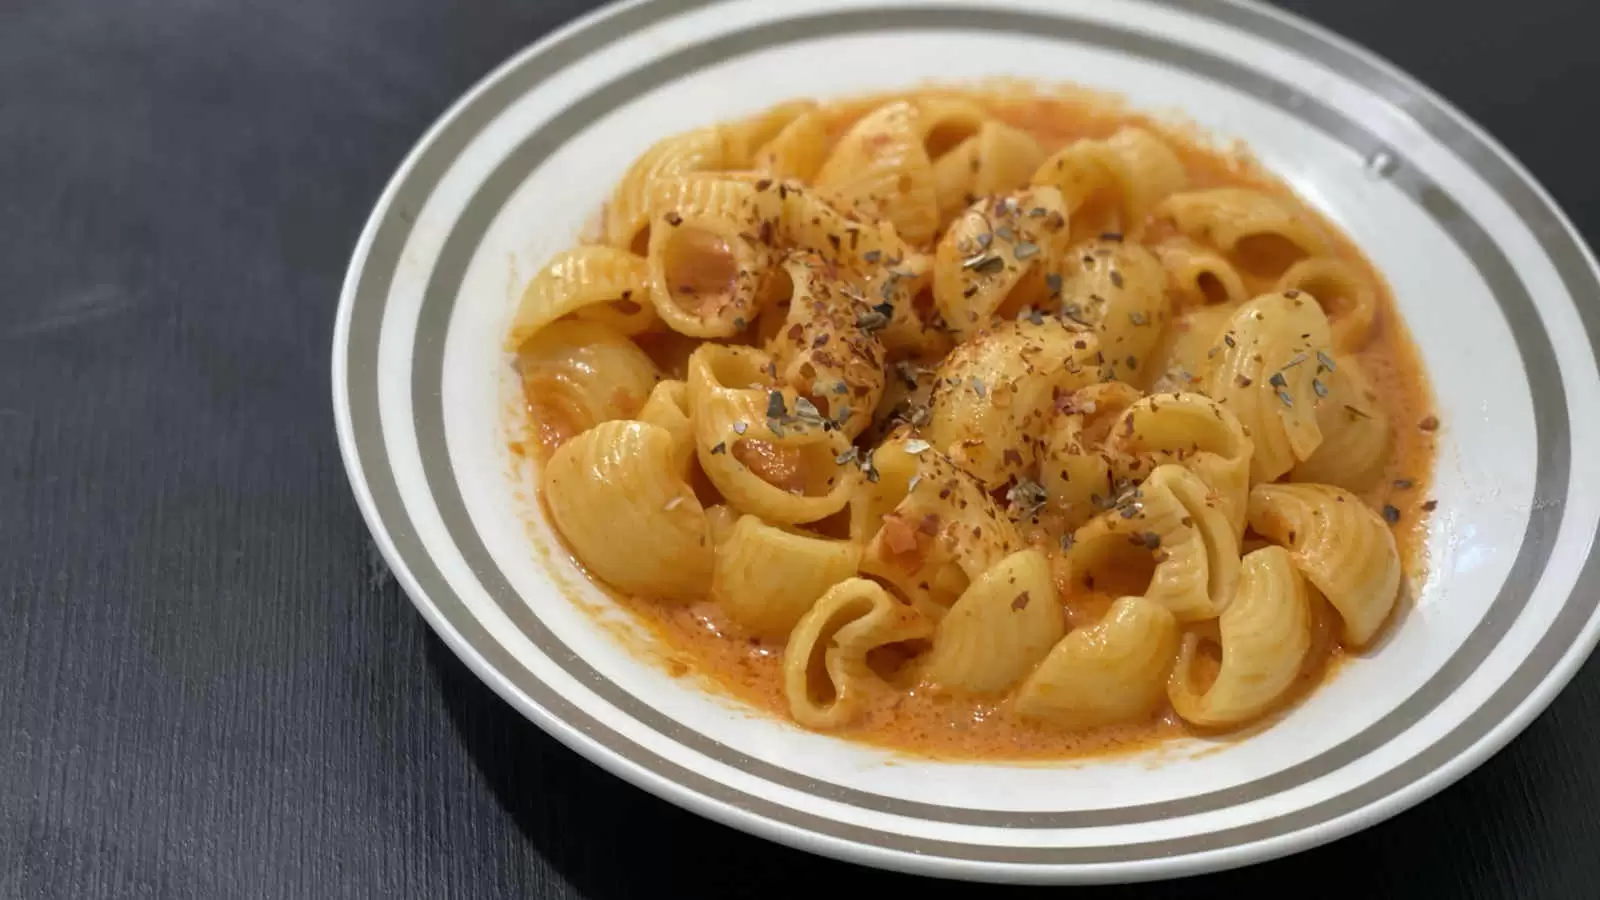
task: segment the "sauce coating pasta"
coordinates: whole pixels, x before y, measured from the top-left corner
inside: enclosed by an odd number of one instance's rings
[[[556,257],[530,282],[506,342],[524,383],[516,449],[541,461],[541,500],[572,557],[672,648],[673,670],[807,728],[914,752],[957,758],[1057,758],[1138,749],[1183,733],[1220,734],[1268,721],[1322,682],[1349,654],[1375,650],[1420,574],[1439,419],[1417,354],[1385,282],[1346,236],[1251,159],[1130,111],[1102,94],[1012,87],[927,90],[826,103],[795,101],[746,119],[667,138],[645,153],[617,186],[594,241]]]

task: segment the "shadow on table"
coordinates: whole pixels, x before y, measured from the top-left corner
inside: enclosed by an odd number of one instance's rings
[[[762,840],[695,816],[622,781],[572,752],[502,702],[435,637],[429,636],[429,659],[460,737],[501,803],[536,852],[584,897],[602,900],[642,897],[824,897],[847,886],[879,890],[889,897],[915,892],[916,898],[1031,895],[1051,889],[993,888],[888,873],[817,857]],[[1435,880],[1442,870],[1469,881],[1473,862],[1457,837],[1405,826],[1412,816],[1404,816],[1331,846],[1246,869],[1181,881],[1073,892],[1076,897],[1204,897],[1233,895],[1247,887],[1293,885],[1297,900],[1323,896],[1389,896],[1400,890],[1445,890],[1440,896],[1460,896],[1461,881],[1449,887]]]

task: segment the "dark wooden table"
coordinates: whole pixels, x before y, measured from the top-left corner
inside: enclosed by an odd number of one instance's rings
[[[100,0],[0,1],[0,420],[0,896],[68,898],[443,897],[816,897],[859,883],[881,896],[964,897],[977,888],[883,874],[806,856],[697,819],[617,780],[547,738],[492,695],[436,640],[382,567],[349,493],[331,427],[328,374],[332,315],[348,253],[385,180],[415,139],[454,98],[501,60],[589,6],[582,0]],[[1107,892],[1116,896],[1202,897],[1276,884],[1299,896],[1600,897],[1600,664],[1591,662],[1538,722],[1495,759],[1435,799],[1372,830],[1303,855],[1219,876]],[[1593,0],[1296,0],[1287,4],[1395,59],[1484,124],[1533,170],[1591,239],[1600,237],[1599,58]]]

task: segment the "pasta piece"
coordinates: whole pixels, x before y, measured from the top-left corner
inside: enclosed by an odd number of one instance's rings
[[[1162,373],[1151,389],[1160,391],[1203,391],[1204,384],[1201,375],[1207,370],[1210,359],[1209,350],[1218,343],[1237,307],[1229,304],[1216,304],[1192,308],[1175,316],[1169,327],[1164,330],[1160,347],[1153,353],[1151,369]]]
[[[879,447],[867,462],[870,474],[851,500],[851,539],[865,542],[860,570],[892,585],[926,615],[937,620],[965,592],[973,580],[1022,546],[1016,531],[981,485],[925,442],[900,431]]]
[[[1186,239],[1173,239],[1162,243],[1153,248],[1168,276],[1168,280],[1182,303],[1193,306],[1242,303],[1250,298],[1240,276],[1230,263],[1220,254]]]
[[[914,249],[898,235],[891,223],[881,221],[864,224],[849,217],[810,189],[785,182],[765,188],[777,196],[782,207],[780,240],[785,245],[816,253],[825,261],[864,276],[888,266],[898,265],[917,255]]]
[[[710,596],[734,622],[756,637],[770,639],[785,637],[824,592],[855,574],[861,550],[853,543],[790,532],[762,522],[757,516],[741,516],[724,541],[718,542]]]
[[[1319,257],[1294,263],[1280,278],[1276,288],[1279,292],[1304,291],[1313,296],[1324,311],[1329,321],[1334,348],[1345,353],[1355,353],[1368,343],[1376,313],[1377,302],[1374,288],[1354,266],[1334,258]]]
[[[819,113],[812,111],[803,113],[790,121],[768,141],[754,152],[753,168],[778,178],[811,181],[820,169],[828,153],[829,145],[826,123]]]
[[[772,261],[768,243],[782,215],[781,200],[772,192],[759,190],[752,184],[720,176],[696,175],[654,181],[650,186],[648,207],[653,227],[649,236],[648,261],[652,302],[660,319],[676,332],[699,338],[728,337],[743,331],[759,310],[758,291]]]
[[[925,151],[931,160],[936,162],[976,135],[986,123],[992,121],[991,115],[979,105],[958,95],[933,93],[917,97],[912,101],[919,111],[917,125]]]
[[[724,134],[717,128],[706,128],[666,138],[650,148],[635,161],[614,190],[603,217],[605,244],[644,256],[650,233],[649,192],[654,181],[723,168],[727,160],[727,148]]]
[[[637,415],[637,420],[661,427],[672,436],[675,468],[683,478],[688,478],[696,451],[693,425],[691,421],[687,387],[686,383],[680,380],[670,380],[657,383]]]
[[[1065,632],[1064,617],[1053,583],[1049,560],[1038,550],[1029,549],[1012,554],[977,578],[936,625],[932,648],[924,659],[923,677],[939,688],[975,693],[994,693],[1008,689],[1037,664]]]
[[[651,301],[647,260],[628,252],[600,246],[582,246],[559,254],[531,280],[524,291],[509,331],[507,348],[514,351],[546,325],[572,314],[603,316],[602,321],[626,335],[641,333],[656,320]]]
[[[1036,140],[1026,132],[998,121],[985,121],[977,132],[943,155],[934,159],[934,178],[941,224],[947,222],[979,199],[1024,188],[1043,159],[1043,152]]]
[[[945,322],[963,337],[988,326],[995,315],[1010,319],[1027,307],[1053,305],[1053,296],[1059,293],[1059,265],[1068,235],[1064,210],[1059,193],[1050,188],[1035,188],[1013,195],[978,202],[958,216],[936,246],[933,270],[933,297]]]
[[[1014,710],[1023,717],[1070,728],[1086,728],[1134,722],[1150,718],[1162,702],[1169,673],[1179,646],[1179,628],[1173,615],[1162,605],[1139,597],[1123,597],[1114,603],[1101,622],[1076,629],[1059,641],[1015,693]]]
[[[1276,276],[1300,258],[1330,255],[1332,247],[1321,227],[1307,215],[1276,196],[1244,188],[1217,188],[1173,195],[1167,198],[1154,213],[1159,218],[1169,218],[1184,235],[1228,253],[1236,267],[1261,275]]]
[[[1049,509],[1058,517],[1059,526],[1066,532],[1073,531],[1105,508],[1114,495],[1112,459],[1103,449],[1105,437],[1124,411],[1141,397],[1137,390],[1122,382],[1103,382],[1079,389],[1057,402],[1039,467],[1039,483],[1044,488]]]
[[[854,438],[868,426],[885,386],[885,350],[869,326],[873,315],[886,322],[885,314],[868,306],[859,293],[838,277],[829,277],[820,258],[807,254],[794,254],[784,264],[793,292],[784,327],[767,346],[779,366],[779,380],[809,400],[825,419],[831,420],[849,437]]]
[[[555,526],[585,568],[620,591],[660,600],[685,601],[705,596],[714,566],[708,521],[701,504],[675,467],[672,435],[662,428],[641,422],[605,422],[590,429],[557,449],[544,470],[544,496]]]
[[[689,360],[688,393],[699,464],[712,483],[735,508],[775,523],[792,524],[817,521],[843,509],[860,473],[844,463],[851,444],[841,432],[827,428],[817,409],[790,389],[774,387],[776,366],[767,355],[755,349],[707,343],[696,350]]]
[[[939,367],[925,432],[931,443],[991,489],[1032,473],[1044,442],[1044,428],[1056,397],[1098,381],[1096,336],[1064,321],[1052,320],[1001,322],[988,331],[980,331],[954,349]]]
[[[1327,322],[1318,306],[1304,295],[1266,294],[1240,307],[1230,319],[1220,341],[1211,348],[1203,381],[1204,392],[1235,414],[1253,443],[1251,475],[1253,482],[1273,481],[1313,454],[1324,438],[1318,423],[1317,404],[1326,387],[1319,379],[1329,341]]]
[[[1295,682],[1312,641],[1311,598],[1299,573],[1281,548],[1267,547],[1246,555],[1241,564],[1237,596],[1219,618],[1221,664],[1212,683],[1203,690],[1196,687],[1195,666],[1201,640],[1197,633],[1186,634],[1169,687],[1169,698],[1176,712],[1187,721],[1206,727],[1238,726],[1267,712]]]
[[[1144,597],[1165,606],[1183,623],[1216,618],[1232,601],[1238,575],[1239,547],[1232,527],[1200,477],[1177,465],[1162,465],[1145,482],[1114,499],[1115,506],[1079,529],[1067,554],[1073,577],[1092,590],[1097,570],[1116,545],[1141,544],[1155,559],[1154,571]]]
[[[868,221],[883,219],[892,223],[897,234],[916,245],[931,241],[939,222],[931,162],[923,146],[916,107],[903,101],[887,104],[861,118],[843,135],[817,173],[814,183],[822,194]]]
[[[759,149],[768,145],[796,121],[806,116],[816,117],[817,103],[811,100],[796,100],[778,105],[722,127],[726,150],[723,168],[728,169],[760,168],[758,161]]]
[[[552,452],[568,440],[602,422],[634,417],[645,403],[660,376],[652,360],[630,341],[605,325],[568,319],[552,324],[522,343],[516,359],[529,416],[538,444],[547,452]]]
[[[1216,505],[1231,525],[1236,539],[1243,536],[1247,512],[1252,446],[1239,421],[1228,409],[1198,392],[1152,395],[1133,404],[1110,430],[1107,447],[1118,464],[1117,475],[1131,481],[1161,465],[1178,464],[1198,475],[1215,497]]]
[[[1324,438],[1316,451],[1292,470],[1290,476],[1292,481],[1325,483],[1360,492],[1372,487],[1383,475],[1389,456],[1391,433],[1390,418],[1379,403],[1356,358],[1332,355],[1324,363],[1319,362],[1319,379],[1328,396],[1318,398],[1317,421]]]
[[[1189,177],[1179,157],[1159,138],[1142,128],[1124,127],[1106,140],[1078,140],[1044,161],[1033,174],[1033,184],[1053,186],[1061,192],[1072,222],[1072,241],[1076,242],[1110,233],[1136,233],[1157,204],[1168,195],[1185,187]]]
[[[732,536],[734,528],[741,517],[738,513],[726,504],[716,504],[705,509],[713,546],[719,548]]]
[[[1346,646],[1358,648],[1370,642],[1390,615],[1399,594],[1401,569],[1398,551],[1392,532],[1381,518],[1354,495],[1337,487],[1311,484],[1261,484],[1251,490],[1249,515],[1251,527],[1267,539],[1288,549],[1295,565],[1335,608],[1344,622],[1343,639]]]
[[[895,601],[882,587],[867,579],[853,578],[833,586],[807,611],[792,631],[784,652],[784,689],[792,717],[803,726],[819,729],[837,729],[848,725],[858,716],[868,684],[877,677],[867,662],[867,653],[882,646],[927,638],[932,625],[912,609]]]
[[[1075,247],[1066,262],[1060,308],[1064,316],[1096,329],[1100,336],[1099,344],[1111,377],[1136,384],[1145,384],[1154,377],[1152,359],[1171,309],[1165,292],[1166,276],[1157,258],[1142,246],[1117,240],[1103,240]]]

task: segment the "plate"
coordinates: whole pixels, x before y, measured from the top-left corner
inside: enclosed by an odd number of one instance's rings
[[[1600,452],[1600,375],[1595,356],[1600,300],[1594,260],[1567,220],[1525,170],[1483,131],[1389,64],[1316,27],[1265,7],[1207,0],[946,2],[895,0],[646,0],[608,8],[562,29],[502,66],[460,100],[422,140],[388,186],[360,238],[341,297],[332,363],[338,437],[356,496],[383,553],[423,616],[489,686],[556,738],[626,780],[707,817],[796,847],[865,864],[947,877],[1022,882],[1091,882],[1169,877],[1257,861],[1325,842],[1399,812],[1462,776],[1522,730],[1576,671],[1600,634],[1600,592],[1591,551],[1600,514],[1600,468],[1575,464]],[[1144,109],[1177,111],[1219,137],[1239,139],[1357,242],[1388,277],[1430,372],[1443,422],[1425,581],[1400,628],[1282,720],[1241,740],[1182,742],[1139,755],[1055,764],[984,764],[917,759],[806,732],[668,675],[637,646],[645,638],[561,554],[505,444],[508,376],[500,341],[524,281],[580,232],[632,158],[660,137],[799,97],[834,97],[936,81],[967,82],[1000,75],[1114,90]]]

